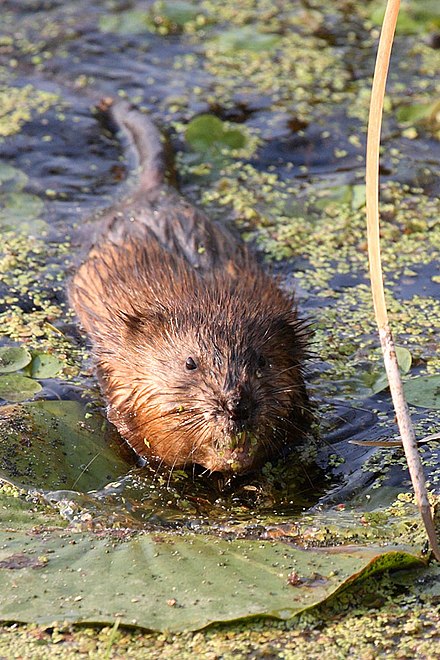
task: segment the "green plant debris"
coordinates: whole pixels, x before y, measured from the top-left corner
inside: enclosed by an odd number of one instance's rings
[[[190,122],[187,127],[185,133],[185,138],[192,148],[203,153],[212,150],[227,149],[227,150],[244,148],[246,142],[246,138],[242,131],[228,127],[221,120],[214,116],[210,115],[201,115]]]
[[[0,273],[3,283],[8,287],[7,292],[3,294],[3,309],[0,313],[0,336],[25,344],[26,350],[30,348],[42,353],[49,353],[63,364],[63,372],[65,376],[71,376],[77,373],[77,368],[73,366],[73,360],[79,356],[79,350],[73,346],[70,340],[54,326],[61,319],[67,318],[64,304],[55,303],[47,291],[64,291],[64,270],[67,256],[70,248],[68,243],[51,243],[24,234],[8,231],[3,233],[3,241],[0,250]],[[32,303],[29,310],[24,312],[19,301],[27,297]]]
[[[0,118],[0,136],[4,137],[12,135],[18,132],[23,124],[31,119],[33,113],[42,114],[59,101],[59,97],[55,94],[37,89],[29,84],[21,88],[9,86],[0,86],[0,105],[1,109]]]

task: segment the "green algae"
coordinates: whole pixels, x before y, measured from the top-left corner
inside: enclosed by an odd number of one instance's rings
[[[55,94],[42,90],[36,88],[31,85],[27,85],[23,87],[0,86],[0,105],[2,109],[0,116],[0,137],[6,137],[18,132],[24,123],[30,120],[33,114],[42,114],[59,101],[59,97]]]

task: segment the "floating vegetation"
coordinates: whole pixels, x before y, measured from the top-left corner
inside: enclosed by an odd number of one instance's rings
[[[30,352],[24,347],[0,347],[0,399],[12,402],[18,402],[28,400],[41,391],[42,387],[38,380],[52,378],[59,374],[64,366],[63,362],[53,355],[41,352]]]

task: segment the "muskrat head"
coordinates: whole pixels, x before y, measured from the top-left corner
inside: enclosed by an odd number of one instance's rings
[[[197,282],[191,281],[191,292],[173,292],[170,304],[119,315],[120,339],[98,357],[100,381],[109,404],[109,417],[138,454],[156,457],[169,466],[201,465],[211,472],[243,473],[254,469],[270,456],[277,456],[287,446],[299,443],[310,419],[302,371],[307,331],[297,316],[291,300],[278,289],[271,278],[259,272],[253,277],[225,286],[223,279],[197,288]]]

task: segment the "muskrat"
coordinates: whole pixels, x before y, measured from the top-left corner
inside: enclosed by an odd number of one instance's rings
[[[138,180],[134,190],[102,214],[94,224],[95,236],[92,247],[70,282],[70,300],[91,341],[100,386],[108,406],[107,416],[137,454],[158,460],[172,467],[198,464],[208,471],[239,474],[256,469],[264,460],[301,442],[312,418],[303,376],[308,331],[305,323],[298,318],[295,299],[280,290],[277,280],[263,270],[242,241],[223,225],[208,219],[204,213],[190,204],[165,179],[165,156],[160,134],[148,117],[125,102],[112,103],[109,99],[104,110],[113,124],[123,134],[138,158]]]

